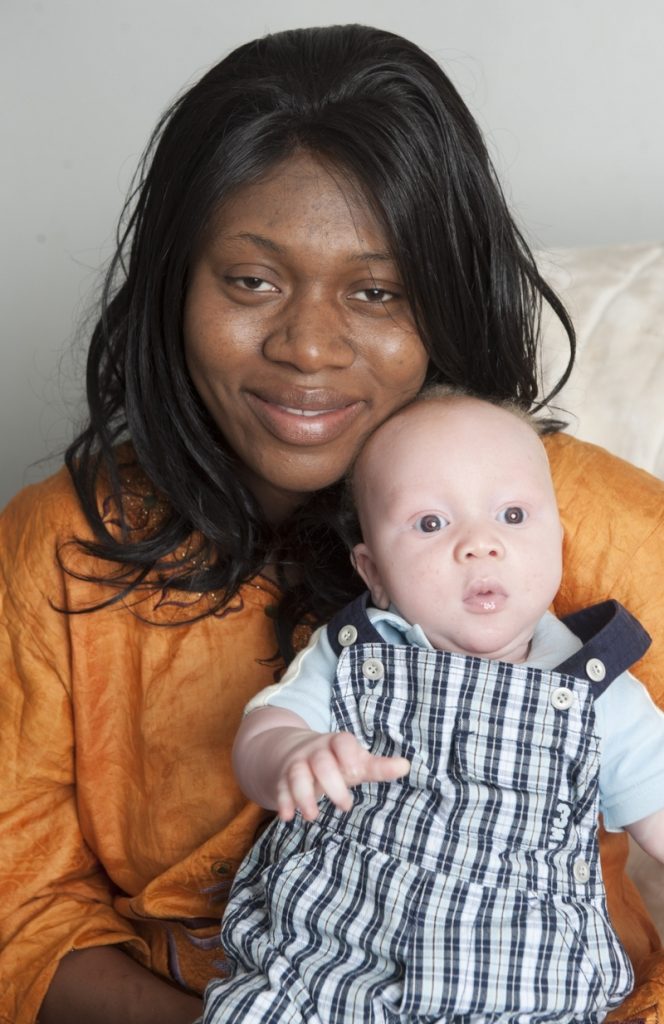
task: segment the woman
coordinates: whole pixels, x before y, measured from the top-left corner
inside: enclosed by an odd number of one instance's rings
[[[3,920],[0,1016],[19,1023],[71,1021],[193,1021],[207,977],[224,970],[217,929],[234,870],[261,824],[260,812],[243,800],[230,772],[230,747],[245,702],[277,675],[310,626],[358,591],[343,546],[336,484],[368,432],[432,379],[532,406],[537,400],[537,336],[541,299],[551,303],[574,340],[569,320],[538,272],[505,207],[475,123],[442,71],[413,45],[388,33],[352,26],[283,33],[245,45],[225,59],[175,104],[154,136],[109,276],[88,362],[89,424],[67,452],[67,471],[22,493],[7,509],[2,524],[4,596],[2,765]],[[637,672],[661,700],[662,596],[655,582],[661,561],[662,487],[657,481],[563,435],[550,437],[549,451],[567,535],[566,573],[556,607],[560,614],[612,594],[643,620],[656,642]],[[622,836],[604,847],[614,923],[638,963],[660,946],[622,874]],[[645,987],[627,1004],[631,1012],[657,1002],[656,989]]]

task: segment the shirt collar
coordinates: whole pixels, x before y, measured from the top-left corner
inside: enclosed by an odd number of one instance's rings
[[[391,626],[403,635],[405,641],[410,644],[426,649],[433,650],[433,646],[426,636],[420,625],[416,623],[412,625],[403,618],[391,603],[389,609],[383,612],[381,616],[382,621],[389,622]]]

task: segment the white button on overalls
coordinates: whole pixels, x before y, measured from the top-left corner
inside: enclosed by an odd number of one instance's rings
[[[349,623],[341,628],[338,634],[338,641],[342,647],[348,647],[355,643],[358,636],[358,632],[355,626]]]
[[[590,877],[590,869],[588,864],[584,859],[580,858],[574,862],[573,869],[574,879],[579,882],[584,883],[588,881]]]
[[[574,694],[568,687],[559,687],[554,690],[550,699],[552,706],[558,710],[568,710],[574,701]]]
[[[362,673],[365,678],[370,681],[375,681],[383,677],[385,671],[383,664],[379,659],[373,658],[369,658],[362,663]]]

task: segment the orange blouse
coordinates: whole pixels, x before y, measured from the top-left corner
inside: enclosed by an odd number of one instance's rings
[[[59,609],[79,610],[114,595],[75,577],[90,567],[69,540],[90,535],[65,470],[25,490],[7,507],[0,521],[0,767],[0,1022],[33,1024],[59,959],[72,949],[116,943],[154,971],[200,993],[221,958],[219,923],[235,870],[266,814],[245,800],[232,777],[229,750],[246,701],[280,673],[270,613],[279,596],[275,586],[261,577],[246,585],[225,609],[197,622],[185,621],[204,609],[207,596],[158,593],[89,613],[65,615]],[[555,605],[559,615],[611,596],[623,602],[643,623],[653,638],[653,646],[635,670],[664,708],[664,484],[595,447],[558,435],[546,439],[565,530],[565,577]],[[609,1021],[638,1016],[648,1024],[664,1017],[664,952],[634,888],[625,877],[626,837],[603,834],[601,848],[611,916],[637,968],[637,989]],[[125,511],[136,530],[147,530],[162,508],[144,481],[127,467]],[[115,509],[106,502],[103,515],[112,523]]]

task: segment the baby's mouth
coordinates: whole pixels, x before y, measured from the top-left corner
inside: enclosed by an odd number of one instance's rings
[[[498,580],[491,578],[483,578],[472,581],[463,593],[463,603],[471,611],[482,613],[489,613],[501,610],[507,601],[508,596],[506,590]]]

